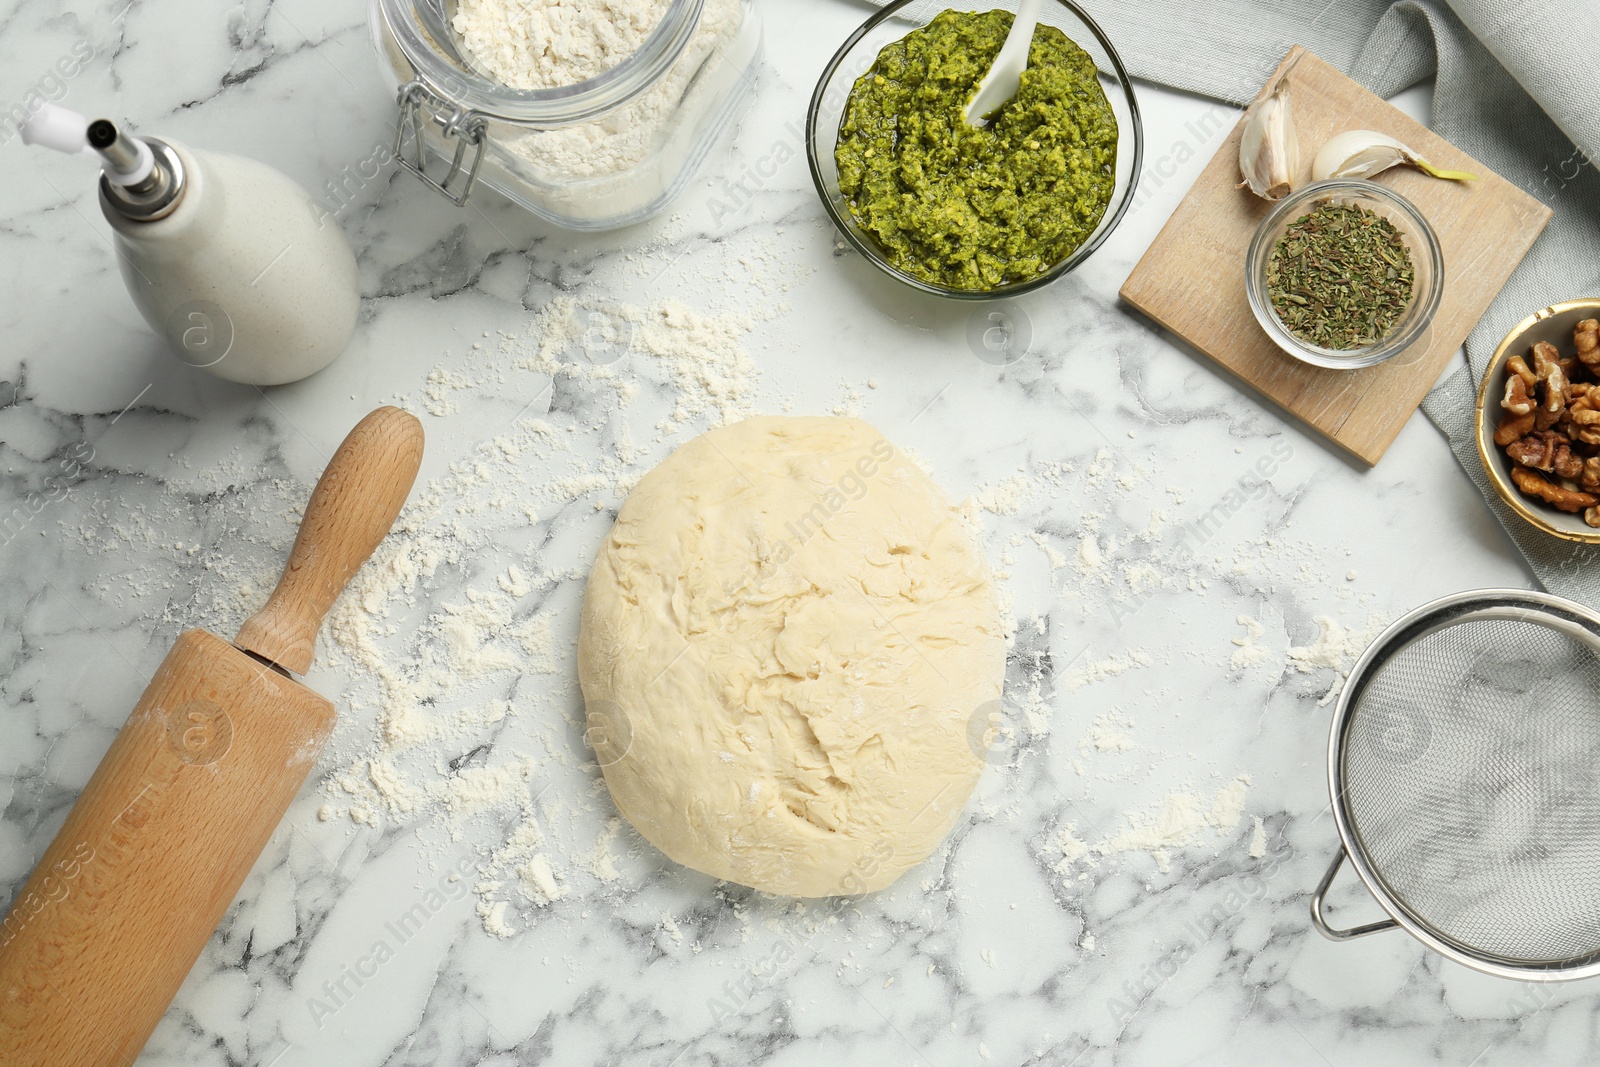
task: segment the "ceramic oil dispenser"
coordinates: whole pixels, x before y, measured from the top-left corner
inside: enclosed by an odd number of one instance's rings
[[[359,283],[353,251],[338,224],[303,188],[278,171],[245,157],[193,149],[174,141],[131,136],[106,119],[90,122],[72,111],[46,104],[22,125],[23,141],[98,159],[102,166],[99,194],[101,210],[113,228],[121,273],[140,313],[182,361],[229,380],[256,385],[282,384],[307,377],[331,363],[346,348],[359,311]]]

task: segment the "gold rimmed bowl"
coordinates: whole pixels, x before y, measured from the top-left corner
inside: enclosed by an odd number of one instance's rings
[[[1480,384],[1476,406],[1476,439],[1479,455],[1487,477],[1505,503],[1525,521],[1554,537],[1574,543],[1600,544],[1600,530],[1586,525],[1581,513],[1568,513],[1523,494],[1511,481],[1512,462],[1503,448],[1492,439],[1503,413],[1499,404],[1506,388],[1507,362],[1512,355],[1527,357],[1532,346],[1539,342],[1552,343],[1565,358],[1573,353],[1573,327],[1584,318],[1600,318],[1600,298],[1583,298],[1541,308],[1513,328],[1497,347]]]

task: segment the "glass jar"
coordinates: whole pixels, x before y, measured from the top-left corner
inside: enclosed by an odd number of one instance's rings
[[[405,167],[459,205],[466,203],[477,181],[486,184],[537,215],[570,230],[605,230],[633,224],[658,212],[684,188],[720,132],[749,98],[760,56],[761,25],[752,0],[674,0],[639,49],[608,70],[585,80],[551,89],[520,90],[501,85],[476,69],[450,25],[455,0],[370,0],[370,19],[374,42],[401,109],[394,154]]]

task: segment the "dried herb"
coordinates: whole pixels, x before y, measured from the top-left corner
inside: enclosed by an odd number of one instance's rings
[[[1273,250],[1266,271],[1268,297],[1280,321],[1298,339],[1321,348],[1345,350],[1367,347],[1389,335],[1413,298],[1416,271],[1399,229],[1377,212],[1355,205],[1326,204],[1293,222]]]

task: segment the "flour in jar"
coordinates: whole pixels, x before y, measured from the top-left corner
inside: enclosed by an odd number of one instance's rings
[[[527,3],[517,0],[461,0],[451,21],[464,46],[489,75],[508,87],[527,90],[554,88],[589,79],[612,68],[639,48],[669,8],[669,0],[549,0]]]
[[[664,178],[681,172],[674,154],[688,151],[696,128],[747,66],[756,41],[735,41],[743,16],[742,0],[705,0],[696,27],[679,56],[662,76],[627,102],[588,123],[528,133],[506,139],[506,147],[539,174],[556,181],[618,177],[621,183],[584,191],[592,210],[628,211],[653,201],[666,192]],[[541,90],[575,84],[611,70],[642,46],[670,7],[670,0],[462,0],[452,23],[466,49],[488,75],[512,89]],[[650,167],[645,175],[631,172],[655,152],[673,166]]]

